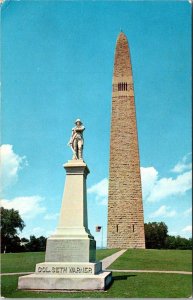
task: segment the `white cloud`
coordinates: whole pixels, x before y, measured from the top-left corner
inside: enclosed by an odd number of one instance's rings
[[[146,168],[142,167],[140,168],[141,172],[142,187],[143,197],[146,198],[147,198],[150,194],[152,190],[158,179],[158,171],[153,167],[148,167]]]
[[[88,193],[94,193],[101,197],[107,196],[108,192],[108,182],[107,178],[105,178],[98,183],[92,186],[88,189]]]
[[[44,216],[44,220],[56,220],[58,218],[59,214],[60,213],[49,213]]]
[[[25,156],[22,157],[17,154],[13,151],[13,146],[9,144],[5,144],[0,147],[1,172],[0,173],[1,183],[1,187],[0,189],[1,191],[7,188],[16,182],[18,178],[18,174],[19,170],[24,166],[27,165],[27,161]]]
[[[43,200],[45,199],[40,196],[36,195],[35,196],[19,197],[14,198],[10,200],[5,199],[1,200],[1,206],[3,206],[5,208],[9,209],[14,208],[12,209],[18,210],[22,218],[26,219],[30,219],[35,217],[40,214],[45,212],[46,210],[45,206],[42,205]]]
[[[164,205],[162,206],[157,210],[150,215],[150,217],[173,217],[177,215],[175,214],[177,214],[175,210],[171,210],[170,207]]]
[[[157,170],[153,167],[141,167],[141,173],[142,187],[143,199],[144,199],[150,202],[155,202],[159,200],[167,198],[171,196],[179,196],[183,194],[187,191],[191,189],[192,185],[192,173],[190,169],[191,165],[189,161],[190,159],[190,152],[188,155],[184,156],[180,162],[173,168],[173,171],[180,174],[175,177],[164,177],[160,178]]]
[[[178,175],[176,178],[168,177],[159,178],[158,172],[155,168],[151,166],[151,167],[140,167],[141,173],[142,187],[143,199],[150,202],[154,202],[173,196],[179,196],[183,194],[187,191],[191,189],[192,185],[192,175],[191,170]],[[108,196],[108,180],[109,179],[105,178],[88,189],[88,193],[95,194],[95,198],[100,205],[106,205]]]
[[[104,205],[105,207],[108,203],[108,197],[105,197],[101,198],[97,198],[99,206],[100,205]]]
[[[36,237],[45,236],[43,237],[48,237],[54,233],[54,231],[52,230],[48,230],[43,227],[36,227],[32,228],[29,232],[29,228],[28,230],[26,226],[23,231],[19,234],[22,239],[22,237],[29,238],[31,237],[29,236],[35,235]]]
[[[175,173],[181,173],[185,171],[190,170],[192,168],[192,164],[190,160],[191,160],[191,153],[189,153],[183,157],[182,160],[177,163],[171,171]]]
[[[95,198],[98,202],[98,204],[103,205],[107,205],[108,189],[108,180],[109,179],[105,178],[104,179],[89,188],[88,191],[89,194],[94,194],[95,196]]]
[[[45,233],[45,229],[41,227],[36,227],[31,230],[31,235],[41,236],[42,235]]]
[[[37,227],[33,228],[30,234],[31,235],[39,236],[43,236],[47,237],[54,233],[54,231],[52,230],[48,230],[42,227]]]
[[[183,214],[183,215],[188,216],[186,215],[191,215],[192,213],[192,207],[190,207],[190,208],[184,211]]]
[[[188,233],[192,233],[192,225],[189,225],[185,227],[180,231]]]
[[[177,236],[178,234],[178,232],[176,231],[171,231],[169,230],[168,234],[172,236]]]
[[[148,197],[147,198],[148,201],[153,202],[172,196],[178,196],[183,194],[187,191],[191,189],[192,185],[192,175],[191,171],[189,171],[179,175],[175,178],[162,178],[156,181]]]

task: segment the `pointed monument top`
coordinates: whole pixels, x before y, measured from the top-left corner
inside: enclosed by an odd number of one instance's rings
[[[129,48],[128,42],[126,34],[122,31],[121,31],[118,36],[116,42],[116,49],[124,47],[126,50],[126,48],[130,49]]]
[[[119,36],[122,35],[126,36],[123,30],[121,28],[120,31]]]
[[[124,32],[122,31],[121,31],[118,36],[116,43],[115,57],[114,68],[114,77],[130,76],[131,74],[131,68],[130,55],[128,41],[126,36]]]
[[[127,41],[127,37],[125,33],[124,33],[122,29],[121,30],[118,36],[117,41],[118,43],[118,41],[123,39]]]

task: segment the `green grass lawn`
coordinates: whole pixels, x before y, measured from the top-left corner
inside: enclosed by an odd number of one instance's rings
[[[113,283],[109,289],[105,292],[101,291],[85,292],[79,292],[53,293],[21,291],[17,290],[18,276],[2,276],[2,296],[9,298],[82,298],[80,297],[89,298],[187,298],[191,296],[192,290],[192,275],[168,274],[158,274],[136,273],[114,273],[113,275],[114,279]]]
[[[108,256],[109,256],[121,250],[119,249],[97,249],[96,252],[96,260],[101,260],[107,257]]]
[[[24,272],[34,272],[35,270],[35,266],[36,264],[44,261],[45,259],[45,252],[25,252],[23,253],[13,253],[1,254],[1,273],[5,273]]]
[[[45,253],[43,252],[27,252],[23,253],[13,253],[1,254],[1,273],[5,273],[24,272],[34,272],[35,270],[35,266],[37,263],[44,262],[45,260]],[[100,260],[118,251],[117,249],[97,249],[96,253],[97,255],[97,260]]]
[[[188,271],[192,271],[192,250],[155,250],[145,249],[147,250],[139,249],[129,249],[110,266],[107,268],[111,269],[115,269],[122,270],[120,269],[131,270],[169,270]]]

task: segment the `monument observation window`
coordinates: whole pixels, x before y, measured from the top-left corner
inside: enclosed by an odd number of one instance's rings
[[[118,91],[126,91],[127,89],[127,83],[123,82],[125,83],[121,82],[123,83],[118,83]]]
[[[135,230],[135,225],[131,226],[133,227],[133,233]]]
[[[116,227],[117,233],[118,231],[118,224]]]

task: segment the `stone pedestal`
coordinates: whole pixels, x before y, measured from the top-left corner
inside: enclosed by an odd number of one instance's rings
[[[96,243],[88,228],[87,213],[87,203],[86,180],[89,170],[87,166],[83,160],[72,160],[64,165],[66,172],[66,179],[58,227],[53,235],[47,239],[45,262],[36,265],[36,269],[35,274],[19,277],[18,288],[21,289],[46,290],[95,290],[100,289],[104,290],[110,283],[112,279],[111,272],[102,272],[102,262],[96,262]]]

